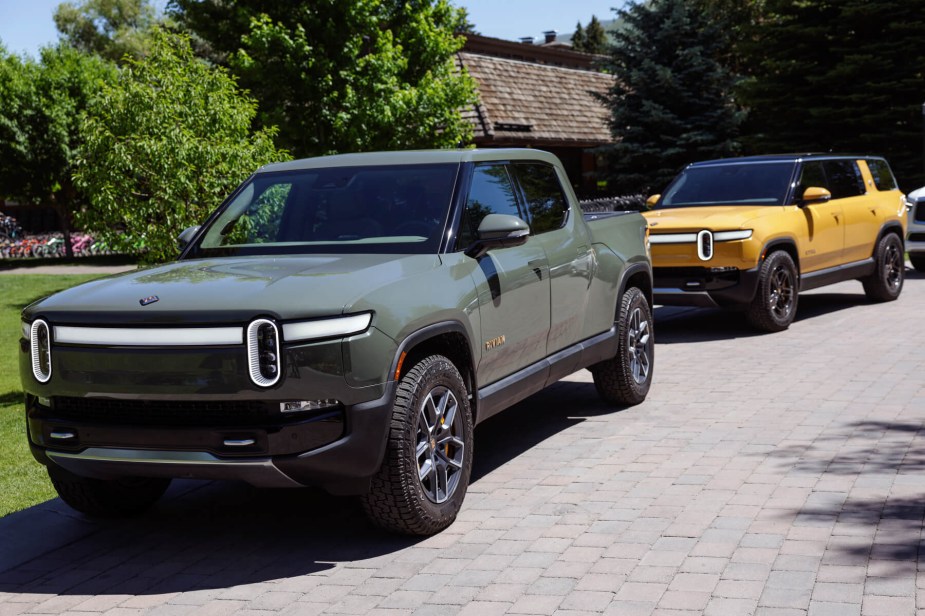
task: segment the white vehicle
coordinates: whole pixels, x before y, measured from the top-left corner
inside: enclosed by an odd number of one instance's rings
[[[925,272],[925,186],[909,193],[907,197],[909,203],[906,248],[912,266],[919,272]]]

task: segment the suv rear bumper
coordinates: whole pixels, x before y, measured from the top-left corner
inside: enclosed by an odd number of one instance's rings
[[[655,304],[685,306],[710,307],[730,307],[747,305],[753,300],[757,289],[759,272],[757,267],[749,270],[697,267],[671,268],[653,267],[654,284],[653,295]]]
[[[369,480],[381,467],[390,422],[394,383],[388,383],[380,398],[351,406],[325,410],[285,424],[222,427],[208,426],[123,426],[68,420],[55,417],[53,411],[38,405],[35,396],[27,396],[27,415],[30,447],[35,458],[44,465],[56,464],[78,475],[103,479],[132,476],[231,480],[242,480],[259,487],[282,487],[319,486],[333,493],[344,494],[362,493],[368,489]]]

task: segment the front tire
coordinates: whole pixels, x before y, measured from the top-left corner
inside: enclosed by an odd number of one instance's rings
[[[904,279],[904,272],[905,268],[902,242],[897,234],[889,233],[880,239],[874,253],[875,270],[873,274],[862,281],[865,293],[870,300],[878,302],[892,301],[898,298],[902,290]]]
[[[601,398],[609,404],[627,406],[635,405],[644,401],[651,386],[654,357],[654,337],[651,312],[647,299],[640,289],[631,286],[623,295],[617,322],[619,340],[617,354],[612,358],[595,364],[590,367],[596,389]]]
[[[172,480],[161,478],[139,478],[131,477],[109,480],[82,477],[56,466],[49,466],[47,470],[52,483],[60,498],[72,508],[89,516],[110,518],[127,517],[139,514],[150,508],[165,492]]]
[[[747,320],[755,327],[763,331],[776,332],[786,330],[793,321],[796,313],[798,300],[797,273],[796,267],[790,255],[783,251],[776,251],[767,256],[760,268],[756,295],[746,311]]]
[[[373,523],[387,530],[410,535],[431,535],[448,527],[456,518],[466,493],[470,477],[472,460],[473,426],[467,390],[457,369],[449,359],[439,354],[420,359],[404,376],[399,383],[393,408],[386,453],[381,469],[372,479],[370,492],[362,497],[363,508]]]

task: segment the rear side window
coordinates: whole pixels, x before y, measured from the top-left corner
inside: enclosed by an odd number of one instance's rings
[[[898,187],[895,179],[887,162],[882,159],[868,159],[867,164],[873,178],[877,190],[884,191],[896,190]]]
[[[539,163],[514,163],[513,170],[523,192],[530,215],[531,229],[534,234],[539,234],[559,229],[564,225],[568,211],[564,194],[555,170],[552,166]]]
[[[829,184],[828,188],[832,194],[833,199],[847,198],[861,195],[865,193],[862,176],[856,162],[852,160],[828,160],[823,163]]]

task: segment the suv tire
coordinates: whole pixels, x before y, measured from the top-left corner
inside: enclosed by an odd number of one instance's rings
[[[149,478],[131,477],[109,480],[81,477],[55,465],[48,465],[47,470],[52,483],[60,498],[72,508],[92,517],[126,517],[139,514],[150,508],[165,492],[172,480],[164,478]]]
[[[411,535],[430,535],[445,529],[454,521],[461,507],[469,482],[472,460],[473,425],[467,390],[457,369],[449,359],[440,355],[431,355],[417,362],[402,378],[397,388],[383,466],[371,482],[371,490],[361,498],[365,512],[375,524],[388,530]]]
[[[865,293],[869,299],[878,302],[891,301],[897,299],[903,288],[905,266],[902,242],[895,233],[888,233],[879,240],[873,256],[875,267],[873,274],[862,281]]]
[[[628,406],[639,404],[644,401],[651,385],[654,356],[654,337],[651,311],[647,299],[640,289],[631,286],[623,295],[617,322],[619,340],[617,352],[613,358],[597,363],[590,367],[594,383],[600,397],[609,404]]]
[[[767,256],[760,268],[756,294],[746,311],[747,320],[756,328],[769,332],[776,332],[786,330],[795,318],[798,300],[798,280],[796,267],[788,252],[778,250]]]

